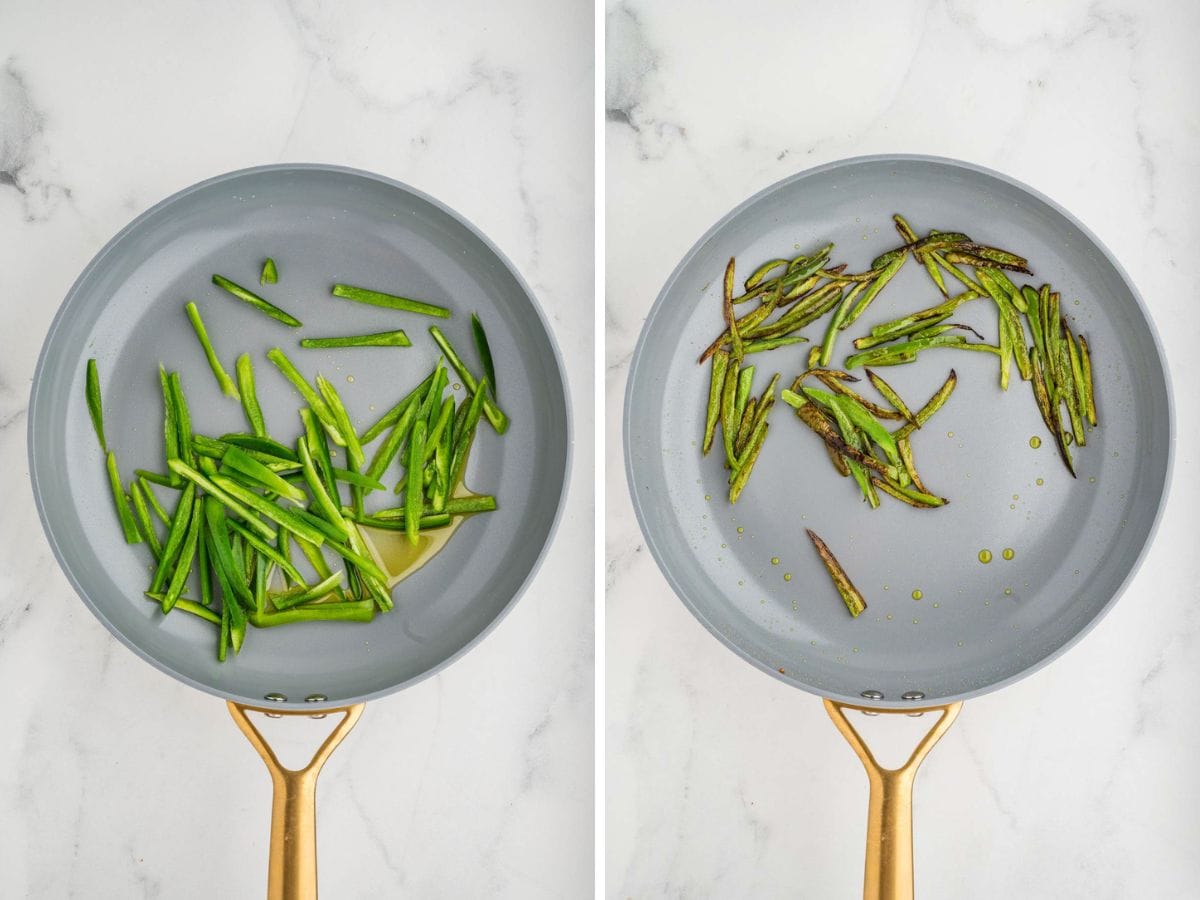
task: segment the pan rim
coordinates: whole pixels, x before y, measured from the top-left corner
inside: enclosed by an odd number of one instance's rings
[[[696,240],[668,277],[647,314],[631,358],[622,407],[622,444],[627,488],[641,533],[659,570],[675,594],[706,630],[742,659],[775,679],[813,695],[847,703],[864,704],[861,696],[821,690],[790,677],[751,655],[716,626],[686,594],[667,561],[668,554],[647,525],[647,513],[636,489],[632,453],[631,409],[635,384],[649,330],[664,307],[680,276],[703,247],[737,216],[766,197],[795,183],[822,173],[870,163],[925,163],[957,168],[985,176],[1015,188],[1052,209],[1083,234],[1107,260],[1130,293],[1146,323],[1166,391],[1167,443],[1164,479],[1151,523],[1134,561],[1108,599],[1088,621],[1060,646],[1019,671],[977,689],[934,699],[940,704],[972,699],[1006,687],[1040,670],[1076,645],[1106,616],[1130,585],[1142,565],[1157,534],[1172,485],[1175,461],[1176,416],[1173,384],[1158,329],[1135,283],[1110,249],[1076,216],[1045,194],[1002,172],[960,159],[927,154],[885,153],[846,157],[796,172],[760,189],[721,217]],[[869,704],[879,709],[904,709],[912,706],[910,701],[881,700]]]
[[[470,220],[435,197],[408,184],[368,170],[328,163],[272,163],[233,170],[204,179],[173,193],[137,215],[103,245],[76,278],[60,304],[44,338],[35,368],[29,398],[26,435],[31,486],[42,530],[60,569],[79,598],[114,637],[146,662],[184,684],[220,698],[250,705],[262,705],[263,698],[223,690],[188,676],[145,650],[115,625],[93,601],[66,562],[64,554],[52,530],[43,503],[38,460],[40,447],[35,426],[48,349],[82,287],[126,236],[162,210],[191,195],[214,186],[257,174],[293,172],[315,172],[351,176],[384,184],[427,203],[467,230],[501,263],[523,292],[550,344],[564,401],[565,425],[565,454],[562,483],[548,533],[529,571],[503,607],[487,625],[454,652],[423,672],[384,688],[350,698],[340,698],[326,702],[286,701],[275,705],[281,710],[319,710],[375,700],[425,681],[458,660],[485,639],[511,611],[538,574],[561,525],[572,472],[574,452],[574,431],[572,402],[561,349],[545,313],[527,281],[506,254]]]

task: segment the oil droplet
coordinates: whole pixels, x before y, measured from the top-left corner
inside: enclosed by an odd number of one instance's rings
[[[772,557],[771,562],[772,565],[779,565],[780,563],[780,558],[778,557]]]
[[[1013,494],[1012,497],[1013,500],[1017,500],[1019,499],[1019,495],[1017,494]]]
[[[936,602],[932,604],[934,608],[940,608],[940,603],[936,603]]]
[[[964,645],[962,641],[958,641],[957,644],[958,647],[962,647]]]
[[[1114,458],[1119,457],[1119,452],[1114,450],[1113,455]]]
[[[744,586],[744,580],[739,580],[738,583],[739,586]]]
[[[1005,596],[1011,596],[1013,592],[1011,588],[1005,588],[1004,591]]]
[[[884,585],[883,586],[883,590],[887,591],[891,588],[888,587],[890,586],[886,584]]]
[[[853,647],[852,650],[853,653],[857,653],[859,652],[859,648],[855,647]]]
[[[948,431],[947,433],[947,437],[949,438],[953,438],[954,436],[954,432],[952,431]]]
[[[1002,551],[1002,555],[1005,560],[1012,560],[1015,556],[1015,551],[1011,548],[1007,548]]]
[[[1030,438],[1029,442],[1029,446],[1034,449],[1040,448],[1041,444],[1041,438],[1035,435]]]
[[[727,544],[726,543],[722,543],[720,547],[724,549],[727,548]]]
[[[347,375],[345,380],[349,383],[354,383],[355,379],[353,375]]]
[[[1044,484],[1044,479],[1042,478],[1037,478],[1035,483],[1039,486],[1043,486]]]
[[[988,564],[992,559],[992,554],[990,550],[986,549],[979,550],[978,557],[979,561],[984,564]]]
[[[1014,504],[1010,504],[1010,509],[1014,510],[1016,509],[1016,505]]]
[[[913,600],[918,601],[923,598],[923,592],[918,589],[913,591],[911,595]]]
[[[886,617],[887,620],[891,620],[893,619],[893,615],[891,614],[887,614]]]
[[[452,389],[456,391],[462,390],[461,389],[461,384],[456,382],[452,384]]]
[[[421,532],[417,546],[410,545],[403,533],[366,527],[360,529],[370,555],[387,575],[386,585],[389,589],[418,570],[431,559],[446,545],[465,517],[453,517],[448,527]],[[470,492],[465,485],[460,484],[453,496],[469,496]]]
[[[1096,483],[1097,478],[1093,477],[1089,477],[1089,483]]]
[[[990,600],[986,600],[985,599],[984,604],[985,607],[990,606]]]
[[[919,620],[915,618],[912,620],[912,624],[916,625],[919,624]]]
[[[1074,300],[1074,305],[1078,306],[1079,304],[1080,306],[1080,301],[1081,300],[1078,299]]]
[[[737,532],[739,535],[744,533],[744,527],[739,526],[737,529]]]
[[[792,578],[792,574],[790,573],[785,573],[783,577],[786,582],[790,582]]]
[[[370,404],[368,408],[370,412],[371,411],[375,411],[376,408],[374,404]]]

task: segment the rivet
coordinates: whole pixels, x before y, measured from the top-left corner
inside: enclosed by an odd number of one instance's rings
[[[327,701],[328,697],[322,694],[313,694],[306,696],[305,701],[311,703],[319,703]],[[313,719],[319,720],[327,717],[327,713],[316,713],[309,716]]]
[[[916,701],[925,699],[925,695],[922,691],[907,691],[901,695],[901,699],[909,701]]]
[[[873,690],[872,689],[861,691],[860,696],[867,699],[876,700],[880,700],[884,699],[884,694],[877,690]]]
[[[287,696],[276,692],[271,692],[264,695],[264,699],[270,702],[279,703],[287,702]]]

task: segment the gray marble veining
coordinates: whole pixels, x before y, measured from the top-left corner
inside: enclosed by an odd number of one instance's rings
[[[150,7],[124,1],[93,8],[67,2],[5,4],[0,12],[0,469],[0,680],[7,684],[5,741],[0,742],[0,897],[260,897],[265,889],[270,792],[268,775],[219,702],[163,677],[117,644],[78,601],[53,561],[37,523],[27,479],[24,414],[38,347],[60,300],[89,258],[134,215],[175,190],[221,171],[275,161],[325,161],[370,169],[412,184],[458,209],[493,239],[529,281],[552,322],[567,367],[574,410],[574,463],[568,510],[536,582],[499,629],[447,672],[367,708],[361,723],[327,764],[320,783],[319,845],[323,896],[352,898],[381,896],[571,898],[589,893],[593,875],[592,546],[592,298],[593,226],[592,19],[586,6],[530,0],[474,10],[377,3],[163,4]]]
[[[1200,12],[1188,3],[1076,2],[1031,5],[912,1],[878,5],[768,2],[730,6],[627,0],[608,5],[606,410],[607,420],[607,884],[609,897],[851,897],[861,890],[866,777],[816,699],[760,675],[711,638],[673,595],[644,548],[629,502],[620,447],[620,414],[629,358],[648,309],[676,262],[713,222],[752,193],[800,169],[843,157],[882,152],[918,152],[958,157],[1006,171],[1060,201],[1099,234],[1131,273],[1160,328],[1177,393],[1178,456],[1172,492],[1155,546],[1129,592],[1089,638],[1053,665],[1006,690],[971,702],[922,768],[916,791],[918,896],[934,898],[1192,897],[1200,868],[1192,848],[1200,836],[1195,810],[1200,784],[1191,761],[1200,725],[1187,700],[1200,673],[1200,622],[1195,601],[1200,482],[1193,466],[1200,408],[1186,387],[1197,375],[1193,345],[1200,319],[1185,254],[1199,240],[1200,128],[1192,109],[1200,69],[1190,45]]]

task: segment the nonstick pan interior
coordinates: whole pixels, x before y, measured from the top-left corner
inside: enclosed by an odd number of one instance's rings
[[[35,378],[30,417],[31,471],[38,508],[54,551],[79,594],[117,637],[156,666],[198,687],[243,702],[260,703],[268,692],[285,695],[293,708],[314,694],[336,704],[381,695],[433,672],[479,639],[505,612],[532,576],[552,533],[564,491],[569,449],[567,401],[557,349],[530,291],[503,257],[479,232],[441,204],[396,182],[357,171],[325,166],[274,166],[223,175],[177,194],[137,219],[100,252],[72,289],[50,329]],[[98,358],[109,440],[128,479],[135,466],[162,471],[163,442],[157,364],[180,371],[197,431],[214,435],[247,428],[238,403],[221,396],[182,309],[189,298],[198,302],[216,348],[230,372],[237,355],[248,351],[254,360],[262,406],[270,431],[291,440],[299,433],[299,398],[264,356],[269,347],[282,346],[310,380],[319,371],[335,382],[356,422],[364,428],[428,373],[438,356],[426,328],[435,320],[468,361],[475,358],[468,315],[477,310],[487,329],[496,365],[500,401],[514,424],[502,439],[481,422],[465,483],[472,489],[497,495],[500,510],[465,522],[441,554],[393,590],[396,609],[369,624],[321,623],[250,631],[240,657],[217,663],[214,627],[185,615],[162,616],[143,596],[151,556],[144,546],[126,546],[121,537],[83,398],[86,358]],[[445,321],[333,299],[328,290],[337,280],[400,293],[452,307],[455,317]],[[302,350],[298,337],[356,334],[404,327],[415,345],[406,349]],[[302,331],[277,324],[209,283],[214,271],[260,291],[305,322]],[[268,255],[279,263],[279,284],[258,289],[259,266]]]
[[[876,706],[902,706],[904,693],[933,703],[966,698],[1019,678],[1065,649],[1104,613],[1129,579],[1153,531],[1168,481],[1172,436],[1170,392],[1158,340],[1128,276],[1085,228],[1051,201],[1004,177],[960,162],[920,157],[869,157],[824,166],[775,185],[736,209],[703,237],[671,276],[648,318],[630,369],[625,416],[625,460],[634,506],[652,553],[680,598],[717,637],[755,665],[791,683],[830,698],[861,702],[864,690]],[[1093,347],[1100,425],[1075,452],[1077,480],[1062,467],[1027,385],[1014,373],[1008,393],[1000,393],[995,356],[951,350],[928,351],[914,364],[880,371],[914,407],[923,403],[954,368],[960,383],[949,403],[912,440],[918,469],[929,487],[952,501],[940,510],[915,510],[886,498],[875,512],[860,501],[852,481],[838,477],[815,437],[780,402],[772,413],[771,432],[739,504],[731,508],[719,452],[699,456],[710,370],[695,359],[721,329],[719,291],[725,263],[737,256],[739,282],[760,262],[835,241],[834,259],[862,272],[875,255],[900,243],[890,219],[898,211],[918,230],[957,230],[1028,257],[1036,277],[1062,291],[1064,311]],[[910,260],[863,318],[841,336],[836,362],[870,326],[937,302],[938,295],[924,270]],[[850,618],[804,533],[807,527],[822,535],[868,600],[868,611]],[[758,365],[756,393],[777,370],[784,386],[804,368],[810,344],[747,358]],[[985,299],[965,305],[955,316],[996,342],[995,306]],[[824,334],[824,319],[804,332],[814,342]],[[993,562],[980,563],[980,550],[990,550]]]

